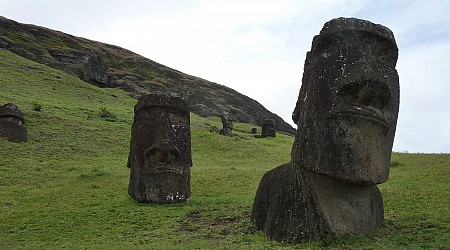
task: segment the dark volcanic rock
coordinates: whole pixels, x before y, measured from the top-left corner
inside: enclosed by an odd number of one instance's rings
[[[6,49],[10,47],[11,45],[11,41],[5,37],[4,37],[0,35],[0,48]]]
[[[264,231],[267,236],[278,241],[298,242],[348,234],[366,235],[380,226],[384,215],[382,197],[376,185],[388,180],[391,153],[396,126],[399,104],[399,88],[398,75],[395,69],[398,53],[393,34],[388,28],[363,20],[352,18],[338,18],[327,22],[318,36],[314,37],[311,51],[307,53],[301,89],[293,117],[298,129],[292,150],[292,161],[268,172],[263,176],[254,201],[251,219],[258,229]]]
[[[128,162],[128,166],[131,168],[128,194],[134,199],[140,202],[163,203],[182,202],[189,198],[190,194],[190,169],[192,165],[190,133],[190,117],[187,104],[179,97],[168,95],[160,95],[153,94],[140,97],[135,108],[135,116],[131,134],[130,152]]]
[[[232,118],[231,118],[229,113],[225,112],[221,114],[221,119],[223,126],[224,127],[220,130],[220,134],[222,135],[229,136],[233,136],[232,129],[233,131],[233,122]]]
[[[117,81],[117,77],[111,74],[106,73],[108,72],[106,67],[97,55],[91,52],[70,51],[58,50],[50,51],[51,56],[61,63],[61,65],[68,67],[72,65],[80,65],[80,67],[73,67],[72,70],[83,80],[99,87],[114,87]]]
[[[27,130],[25,126],[25,121],[24,117],[22,113],[16,105],[12,103],[8,103],[0,107],[0,137],[5,138],[12,142],[25,142],[28,140],[27,135]]]
[[[21,24],[0,16],[0,48],[5,48],[19,55],[34,61],[48,65],[74,75],[85,81],[100,87],[117,87],[129,92],[134,97],[151,93],[167,93],[176,92],[188,102],[190,111],[202,116],[220,116],[222,110],[227,112],[233,117],[235,122],[244,122],[261,126],[264,118],[270,118],[276,121],[278,130],[294,135],[296,130],[280,118],[263,107],[260,103],[225,86],[196,77],[188,75],[150,60],[125,49],[115,46],[94,41],[33,25]]]

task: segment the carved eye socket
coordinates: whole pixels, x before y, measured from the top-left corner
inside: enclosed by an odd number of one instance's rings
[[[325,58],[331,56],[331,54],[336,53],[334,52],[339,52],[342,41],[338,37],[330,36],[325,36],[327,37],[323,37],[319,40],[317,42],[313,47],[314,51],[311,51],[314,53],[320,55]]]
[[[376,81],[359,81],[348,84],[344,86],[339,90],[339,94],[342,100],[348,103],[358,106],[370,107],[379,109],[383,109],[388,103],[390,101],[391,95],[390,91],[386,84]]]
[[[398,50],[396,46],[389,40],[383,37],[372,35],[370,35],[366,34],[363,38],[364,43],[370,45],[368,48],[370,49],[372,56],[394,67],[395,67],[397,61],[398,55]]]

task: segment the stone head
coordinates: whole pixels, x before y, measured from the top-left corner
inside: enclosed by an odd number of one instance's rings
[[[275,120],[273,119],[265,119],[262,123],[262,128],[261,137],[276,137]]]
[[[176,171],[180,168],[191,165],[190,148],[189,112],[186,104],[181,98],[168,95],[147,95],[140,98],[135,108],[135,121],[132,128],[132,139],[134,143],[135,153],[136,154],[133,158],[137,161],[136,164],[145,166],[153,171]],[[183,158],[185,154],[189,158]]]
[[[293,161],[298,165],[318,173],[347,182],[368,184],[384,183],[388,178],[391,153],[396,127],[399,105],[399,81],[396,66],[398,50],[393,33],[386,27],[363,20],[352,18],[337,18],[326,23],[319,34],[314,37],[311,50],[307,54],[300,93],[293,115],[293,119],[298,128],[292,152]]]
[[[230,128],[232,129],[233,127],[233,121],[229,113],[227,112],[223,112],[220,117],[221,117],[221,121],[223,125],[223,127]]]
[[[187,198],[189,194],[190,167],[192,166],[190,139],[190,116],[187,103],[179,97],[168,95],[162,95],[153,94],[142,96],[134,108],[135,114],[134,122],[132,126],[129,160],[129,167],[131,167],[131,173],[130,190],[134,192],[135,186],[146,189],[147,190],[135,192],[147,196],[136,198],[142,201],[154,201],[163,203],[178,199],[182,200]],[[175,194],[181,197],[171,197]],[[184,188],[180,191],[180,186]],[[136,182],[142,184],[133,184]]]
[[[0,137],[5,138],[13,142],[25,142],[28,140],[27,136],[27,131],[25,125],[25,120],[23,114],[15,104],[11,103],[7,103],[7,104],[0,106]]]

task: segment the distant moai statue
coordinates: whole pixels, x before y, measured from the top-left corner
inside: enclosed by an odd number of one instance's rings
[[[381,25],[354,18],[337,18],[326,23],[319,34],[313,40],[311,51],[307,53],[301,87],[293,118],[298,127],[292,150],[292,161],[267,172],[263,177],[255,197],[251,218],[252,223],[270,238],[278,241],[299,242],[349,234],[364,235],[370,233],[381,225],[384,217],[383,200],[380,192],[376,185],[388,181],[391,153],[396,127],[399,105],[399,81],[396,69],[398,50],[392,31]]]
[[[140,97],[134,109],[135,114],[131,132],[130,152],[129,154],[128,165],[131,169],[128,193],[134,199],[140,202],[159,203],[167,203],[180,202],[184,201],[190,197],[190,169],[192,165],[191,150],[190,121],[190,115],[187,103],[179,97],[171,95],[159,94],[151,94]]]
[[[27,130],[25,126],[25,120],[23,114],[15,104],[11,103],[8,103],[0,107],[0,137],[5,138],[12,142],[27,142],[28,139]]]
[[[253,134],[257,134],[257,128],[252,128],[250,133]]]
[[[262,138],[269,137],[276,137],[275,122],[273,119],[267,119],[263,121],[261,135]]]
[[[223,112],[220,117],[221,117],[221,122],[222,120],[223,127],[220,131],[221,136],[222,135],[229,136],[233,136],[232,129],[233,131],[233,121],[229,113],[225,112]]]

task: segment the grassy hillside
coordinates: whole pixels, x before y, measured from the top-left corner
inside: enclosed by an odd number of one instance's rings
[[[289,160],[293,137],[280,135],[276,138],[255,139],[248,133],[253,126],[247,124],[235,123],[235,138],[221,136],[214,130],[221,127],[219,118],[204,118],[191,114],[193,165],[191,182],[192,196],[186,203],[169,205],[138,204],[127,196],[129,170],[126,166],[135,100],[130,98],[127,93],[117,89],[101,89],[84,82],[75,77],[27,60],[0,49],[0,104],[15,102],[25,114],[29,138],[27,143],[15,144],[0,138],[0,249],[42,248],[139,249],[242,249],[303,248],[445,248],[449,246],[450,155],[394,154],[390,181],[380,186],[385,200],[386,219],[382,229],[366,237],[349,237],[296,245],[290,245],[267,240],[263,234],[254,231],[249,222],[249,216],[256,188],[264,172]],[[41,111],[33,110],[41,104]]]
[[[96,86],[121,88],[134,96],[139,96],[146,93],[165,92],[177,92],[187,100],[190,111],[203,117],[210,116],[219,116],[222,112],[227,111],[235,121],[261,125],[265,119],[274,119],[278,130],[291,134],[295,134],[295,129],[280,117],[268,110],[258,102],[228,87],[193,76],[181,72],[158,63],[120,47],[66,34],[61,32],[33,25],[19,23],[0,16],[0,48],[4,48],[30,60],[62,70]]]

